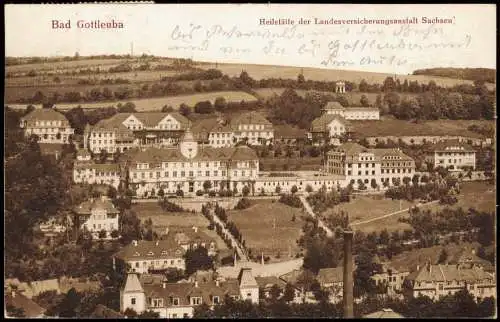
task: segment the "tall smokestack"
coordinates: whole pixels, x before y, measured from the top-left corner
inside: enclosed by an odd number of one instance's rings
[[[344,259],[343,282],[343,318],[354,318],[353,309],[353,286],[352,247],[353,231],[346,230],[343,232],[344,238]]]

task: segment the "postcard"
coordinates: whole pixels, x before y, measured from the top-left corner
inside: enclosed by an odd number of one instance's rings
[[[82,3],[5,5],[4,171],[5,317],[98,318],[434,318],[496,318],[496,54],[496,5],[486,4],[225,4]]]

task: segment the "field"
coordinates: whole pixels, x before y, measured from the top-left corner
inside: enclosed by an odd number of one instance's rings
[[[229,76],[239,76],[242,70],[247,71],[250,77],[257,80],[269,78],[296,79],[302,70],[306,80],[310,79],[318,81],[332,81],[341,80],[359,83],[363,78],[369,83],[378,83],[382,84],[386,77],[394,77],[394,74],[384,73],[378,73],[358,71],[338,70],[315,68],[307,68],[283,66],[260,65],[246,64],[219,64],[217,68]],[[459,84],[473,84],[473,81],[422,75],[397,75],[397,78],[403,83],[406,78],[410,82],[416,80],[420,83],[427,83],[431,80],[435,81],[437,85],[449,87]],[[200,64],[198,67],[207,69],[214,68],[214,64]],[[486,84],[490,89],[494,89],[496,84]]]
[[[224,97],[227,102],[256,101],[255,97],[245,92],[227,91],[222,91],[220,92],[204,93],[188,95],[172,96],[158,98],[142,99],[132,99],[120,101],[92,103],[70,103],[72,104],[65,103],[57,104],[58,109],[63,110],[68,110],[80,106],[84,109],[93,109],[112,106],[116,107],[119,103],[124,104],[128,102],[134,103],[137,111],[160,111],[165,104],[171,106],[175,109],[178,109],[181,104],[184,103],[190,106],[194,106],[197,102],[209,100],[213,103],[217,97]],[[26,104],[12,104],[13,107],[22,106],[22,108],[26,108]]]
[[[385,215],[395,211],[399,210],[399,201],[387,199],[376,200],[367,196],[358,196],[349,203],[340,205],[331,210],[328,210],[324,215],[343,210],[348,212],[351,223]],[[494,185],[490,185],[485,182],[476,181],[463,183],[461,187],[461,194],[457,197],[458,202],[450,208],[457,208],[461,207],[465,209],[474,208],[481,211],[495,212],[496,203],[496,190]],[[353,226],[357,229],[361,230],[367,233],[374,231],[379,231],[386,227],[389,231],[411,229],[409,225],[398,221],[398,218],[405,217],[409,214],[403,211],[403,213],[367,223]],[[434,212],[441,210],[448,206],[433,204],[421,209],[428,209]],[[402,201],[402,208],[405,209],[412,204],[407,201]],[[369,214],[366,213],[369,208]]]
[[[277,202],[272,202],[268,200],[260,200],[256,204],[244,210],[233,210],[228,213],[229,220],[234,222],[242,234],[247,247],[252,248],[252,254],[257,255],[263,252],[265,256],[275,257],[279,252],[281,260],[289,259],[289,252],[293,258],[300,250],[299,246],[296,243],[301,234],[303,223],[301,219],[302,211]],[[295,216],[295,221],[291,221],[293,216]],[[275,224],[275,229],[272,228]]]
[[[226,245],[220,237],[215,232],[208,229],[207,228],[209,224],[208,220],[199,213],[194,214],[189,212],[181,213],[164,212],[156,202],[150,203],[140,203],[132,206],[132,210],[135,211],[138,217],[142,221],[151,218],[155,231],[160,234],[164,232],[166,227],[191,227],[195,226],[208,235],[216,240],[219,249],[227,249]]]
[[[435,136],[442,135],[457,135],[472,137],[482,137],[482,135],[467,130],[467,127],[473,124],[481,125],[486,124],[494,124],[494,121],[478,120],[446,120],[424,121],[418,123],[414,123],[402,120],[388,119],[377,121],[351,121],[353,131],[361,137],[382,136],[406,136],[410,135],[414,136],[423,135]]]

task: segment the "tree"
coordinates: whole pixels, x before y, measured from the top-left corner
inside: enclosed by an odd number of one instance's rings
[[[203,187],[206,192],[207,191],[212,188],[212,182],[208,180],[206,180],[205,182],[204,180]]]
[[[285,287],[283,298],[283,300],[287,302],[287,303],[293,301],[295,298],[295,289],[291,284],[287,283]]]
[[[366,249],[361,251],[355,259],[356,263],[356,268],[354,272],[354,296],[359,297],[366,294],[371,294],[375,292],[376,288],[375,281],[371,278],[373,274],[378,273],[382,268],[380,264],[374,263],[374,255],[368,250]]]
[[[133,318],[138,316],[137,312],[134,310],[130,308],[127,308],[124,312],[123,314],[129,318]]]
[[[187,117],[187,116],[191,114],[191,108],[187,105],[184,103],[182,103],[179,108],[180,115],[181,113],[182,115]]]
[[[313,192],[313,189],[311,185],[307,184],[305,190],[307,190],[305,191],[309,193]]]
[[[214,109],[211,102],[207,100],[208,101],[204,101],[196,103],[194,107],[194,111],[197,113],[202,114],[208,114],[213,113]]]
[[[226,109],[227,105],[226,99],[223,97],[218,97],[215,99],[214,106],[215,110],[220,111],[224,111]]]
[[[293,185],[291,189],[291,193],[294,194],[298,192],[298,189],[296,185]]]
[[[7,317],[25,317],[25,313],[24,309],[20,307],[16,307],[12,305],[8,304],[6,306]]]
[[[281,188],[278,184],[275,189],[275,193],[280,194],[281,192]]]
[[[274,284],[271,288],[270,292],[269,290],[269,294],[270,296],[272,301],[277,301],[281,295],[281,290],[277,284]]]
[[[121,240],[123,244],[129,244],[133,240],[139,240],[141,235],[140,221],[135,212],[131,210],[125,210],[119,218],[120,224],[120,230]]]
[[[102,239],[106,238],[107,234],[106,230],[102,229],[104,230],[100,230],[98,234],[98,238],[101,239]]]
[[[385,92],[391,92],[396,90],[396,84],[393,78],[391,77],[386,77],[383,84],[382,89]]]
[[[250,192],[250,188],[249,187],[245,185],[242,189],[242,194],[245,198],[246,197],[248,196]]]
[[[186,269],[186,275],[190,275],[198,270],[208,270],[213,268],[213,262],[212,258],[208,254],[207,249],[203,247],[199,247],[195,249],[188,249],[185,255]]]
[[[174,111],[173,107],[169,106],[170,105],[165,105],[164,107],[163,105],[161,112],[165,113],[169,113],[174,112]]]
[[[437,264],[445,264],[448,257],[448,253],[447,253],[446,249],[443,248],[440,253]]]
[[[139,319],[143,319],[160,318],[159,313],[152,310],[148,310],[143,312],[137,316]]]
[[[366,95],[363,94],[360,99],[360,102],[361,106],[366,107],[370,106],[369,105],[369,101]]]

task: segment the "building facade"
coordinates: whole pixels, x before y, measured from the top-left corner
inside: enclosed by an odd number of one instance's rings
[[[443,141],[438,143],[433,146],[426,156],[426,161],[430,163],[435,167],[441,166],[442,167],[447,168],[452,171],[458,171],[463,168],[470,168],[475,169],[476,165],[476,151],[470,146],[457,140],[449,140],[447,141]]]
[[[197,191],[203,189],[203,183],[208,181],[215,190],[222,188],[239,191],[251,181],[257,178],[259,170],[259,161],[255,151],[246,146],[226,148],[215,148],[198,145],[191,132],[187,130],[178,147],[161,149],[152,148],[131,152],[128,168],[129,187],[135,191],[137,196],[148,196],[155,195],[161,189],[166,193],[176,193],[179,189],[185,194],[193,194]]]
[[[324,114],[337,115],[342,117],[348,120],[380,120],[380,112],[378,108],[368,107],[343,107],[340,103],[336,102],[328,102],[326,106],[323,108]]]
[[[98,199],[91,199],[80,204],[74,210],[77,219],[76,221],[80,230],[86,230],[90,232],[94,239],[100,239],[100,234],[102,230],[105,234],[103,239],[111,239],[118,238],[118,235],[113,237],[112,234],[115,230],[117,235],[119,229],[119,217],[120,213],[110,200],[103,196]]]
[[[355,184],[359,187],[362,183],[368,189],[374,189],[402,184],[404,177],[412,177],[415,173],[415,163],[413,159],[405,154],[399,149],[372,149],[366,148],[356,143],[348,142],[327,153],[326,170],[327,173],[345,176],[347,183]]]
[[[340,138],[347,133],[348,129],[348,123],[345,118],[337,114],[324,114],[312,121],[310,130],[309,137],[314,143],[316,142],[332,144],[340,144]]]
[[[476,301],[488,297],[496,297],[496,284],[494,275],[489,273],[478,267],[468,268],[464,268],[459,265],[431,265],[430,263],[412,273],[407,277],[406,290],[411,296],[416,297],[423,295],[427,296],[434,300],[438,300],[447,295],[452,295],[466,288]]]
[[[115,163],[107,163],[101,164],[86,160],[78,160],[74,162],[73,175],[73,182],[77,184],[98,184],[109,185],[117,189],[118,189],[121,180],[120,165]]]
[[[248,300],[254,303],[259,303],[259,289],[255,277],[253,277],[250,269],[242,269],[237,279],[227,279],[204,282],[200,282],[196,281],[192,282],[169,283],[165,280],[160,281],[142,279],[137,274],[133,273],[128,274],[126,282],[120,293],[120,309],[123,313],[128,307],[140,314],[145,311],[150,310],[157,312],[161,318],[193,318],[194,308],[202,304],[206,304],[211,308],[224,302],[227,295],[235,300]]]
[[[93,126],[85,128],[84,141],[84,148],[88,148],[92,153],[97,154],[103,150],[109,153],[123,152],[135,147],[168,147],[176,144],[185,131],[191,124],[189,120],[179,113],[175,112],[169,113],[145,112],[139,113],[119,113],[108,119],[102,120]]]
[[[267,145],[272,143],[274,138],[274,131],[273,126],[264,116],[257,112],[248,112],[240,115],[233,119],[230,124],[236,142],[245,141],[251,145]]]
[[[69,122],[63,114],[51,108],[44,108],[40,109],[36,109],[20,119],[20,126],[24,131],[25,136],[36,135],[39,137],[39,143],[62,144],[66,144],[70,143],[70,139],[74,133],[74,129],[71,128]]]

